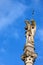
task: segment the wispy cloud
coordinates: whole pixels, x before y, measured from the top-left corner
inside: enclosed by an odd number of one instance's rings
[[[18,2],[13,3],[9,0],[4,0],[0,1],[1,4],[0,5],[1,6],[0,9],[0,29],[1,29],[7,25],[12,23],[13,22],[19,17],[23,14],[26,9],[26,6]]]

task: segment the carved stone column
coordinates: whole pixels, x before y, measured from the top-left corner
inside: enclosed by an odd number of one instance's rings
[[[37,55],[34,51],[34,37],[36,29],[36,24],[34,20],[30,21],[32,22],[30,24],[28,20],[25,21],[26,25],[25,30],[26,30],[25,35],[26,33],[26,43],[24,47],[24,53],[21,58],[24,62],[25,64],[26,65],[33,65],[34,61],[37,56]]]

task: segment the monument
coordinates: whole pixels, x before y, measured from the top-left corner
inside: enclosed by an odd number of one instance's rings
[[[36,60],[37,55],[34,50],[35,50],[34,45],[34,37],[36,30],[36,24],[34,20],[28,21],[30,20],[26,20],[25,22],[26,24],[25,28],[26,32],[25,30],[26,40],[26,41],[23,51],[24,49],[24,52],[22,56],[21,57],[22,60],[24,61],[25,65],[33,65],[35,58]]]

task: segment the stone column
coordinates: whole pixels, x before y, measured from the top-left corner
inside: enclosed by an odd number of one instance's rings
[[[34,61],[37,56],[37,55],[34,51],[35,47],[34,49],[34,36],[36,29],[36,24],[34,20],[31,21],[31,25],[28,20],[24,23],[26,23],[26,28],[25,26],[26,33],[25,31],[26,37],[26,43],[24,47],[24,53],[21,58],[22,58],[23,62],[24,60],[25,65],[33,65]]]

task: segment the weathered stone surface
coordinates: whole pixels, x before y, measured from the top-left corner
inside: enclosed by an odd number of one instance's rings
[[[27,19],[25,22],[26,24],[26,28],[25,26],[26,34],[25,32],[26,36],[26,43],[24,47],[24,53],[21,58],[22,58],[22,59],[25,63],[25,65],[33,65],[34,61],[37,56],[37,55],[34,50],[34,37],[36,29],[36,24],[34,20],[31,21],[31,24]]]

